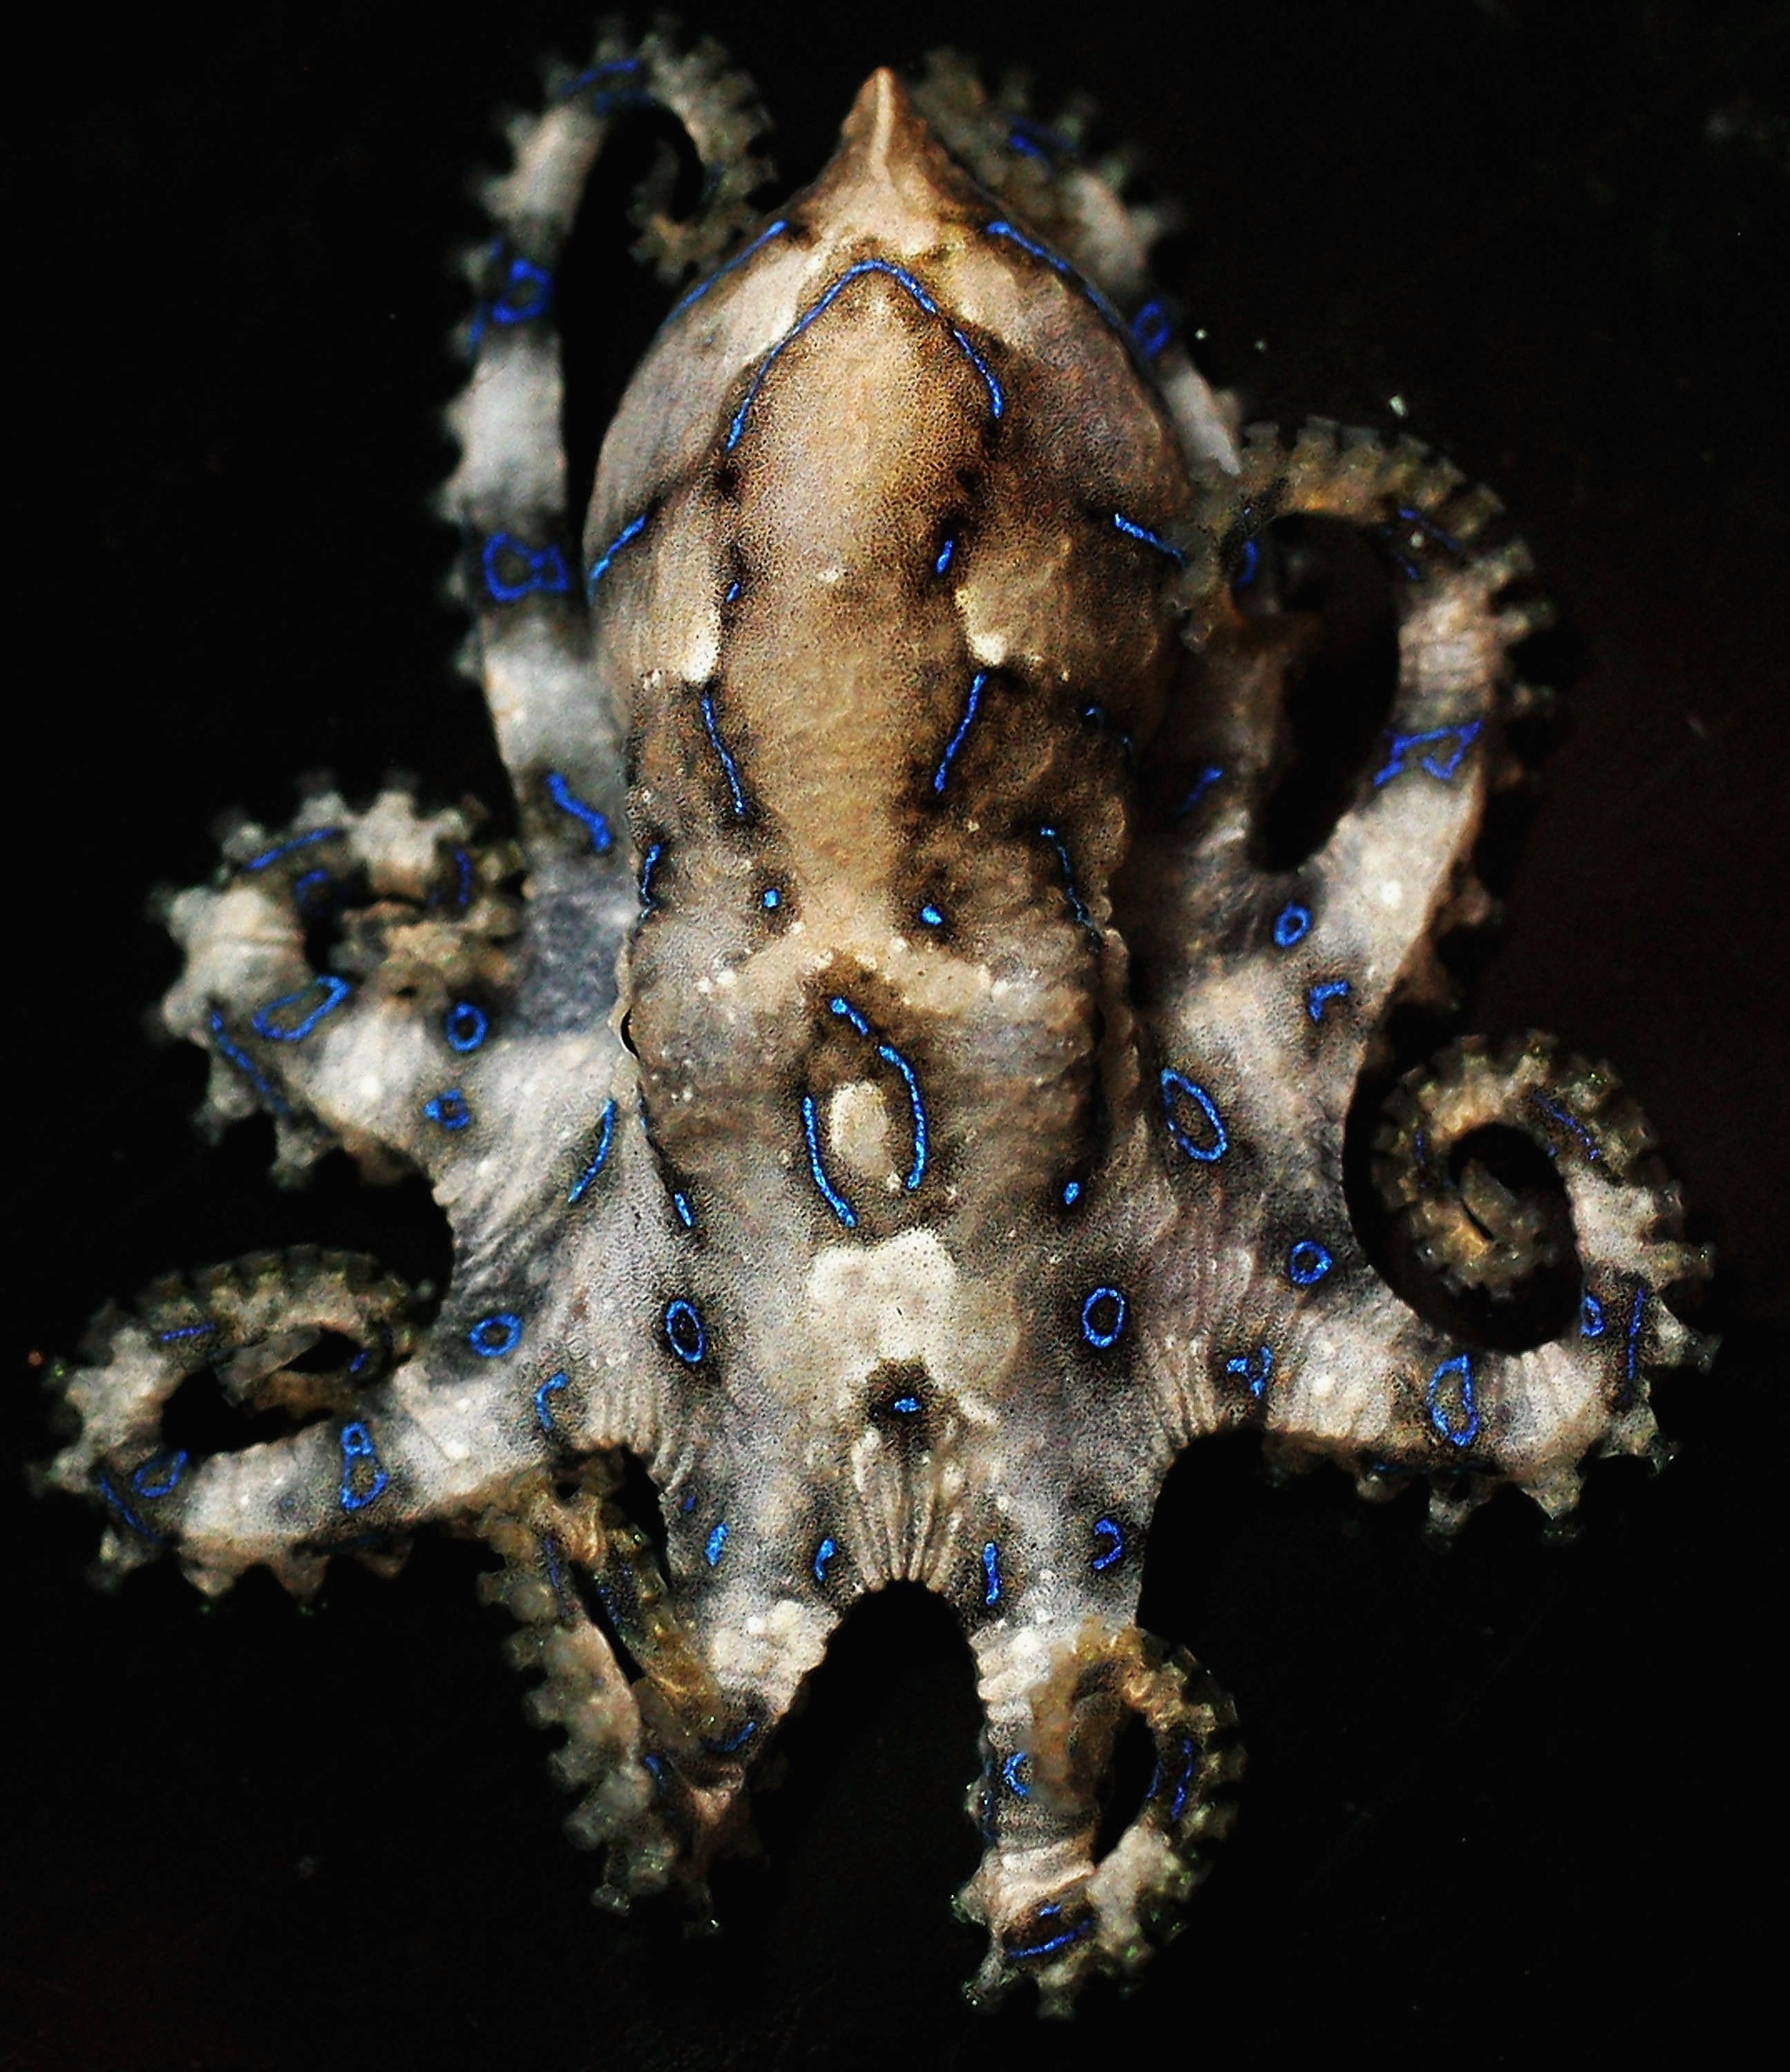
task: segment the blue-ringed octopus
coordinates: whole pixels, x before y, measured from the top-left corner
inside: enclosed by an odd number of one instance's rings
[[[741,1837],[752,1773],[851,1605],[899,1578],[948,1601],[973,1649],[986,1728],[972,1810],[986,1846],[958,1906],[989,1932],[977,1998],[1029,1977],[1051,2011],[1171,1935],[1231,1817],[1242,1762],[1230,1702],[1200,1664],[1134,1623],[1145,1536],[1166,1474],[1195,1440],[1247,1429],[1281,1466],[1340,1465],[1372,1498],[1423,1480],[1442,1531],[1506,1483],[1562,1516],[1591,1457],[1656,1449],[1649,1373],[1710,1356],[1664,1297],[1708,1271],[1614,1079],[1537,1035],[1459,1042],[1399,1081],[1368,1133],[1381,1239],[1346,1186],[1345,1139],[1397,1009],[1446,1003],[1437,939],[1483,916],[1471,851],[1529,690],[1511,658],[1545,614],[1494,500],[1422,446],[1314,421],[1289,443],[1204,384],[1148,279],[1153,213],[953,62],[866,82],[821,177],[767,217],[756,101],[717,52],[655,34],[562,75],[488,189],[448,486],[475,671],[515,793],[514,844],[396,785],[364,804],[315,788],[284,827],[238,827],[214,881],[167,904],[186,962],[161,1018],[210,1057],[204,1123],[271,1116],[282,1179],[339,1148],[372,1180],[420,1171],[453,1228],[451,1283],[430,1301],[361,1258],[317,1251],[260,1256],[158,1284],[52,1377],[72,1426],[47,1479],[105,1507],[104,1566],[121,1573],[168,1552],[208,1594],[258,1564],[302,1595],[344,1554],[389,1572],[424,1523],[484,1540],[532,1699],[609,1905],[668,1889],[701,1906],[715,1856]],[[642,249],[683,292],[620,403],[585,513],[569,512],[557,310],[561,258],[592,166],[616,120],[648,104],[681,122],[706,173],[693,215],[642,194]],[[1313,781],[1293,724],[1327,633],[1302,599],[1324,556],[1356,554],[1383,580],[1397,685],[1372,741]],[[284,1436],[199,1456],[163,1433],[175,1395],[198,1375]],[[1519,1350],[1468,1325],[1545,1272],[1572,1281],[1551,1336]],[[1096,1846],[1114,1744],[1140,1720],[1155,1761],[1130,1823]],[[1484,1149],[1524,1139],[1558,1182],[1552,1216]],[[1292,841],[1283,802],[1300,783],[1319,803]]]

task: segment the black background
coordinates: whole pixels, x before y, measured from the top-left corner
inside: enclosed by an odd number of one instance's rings
[[[1122,2064],[1146,2037],[1235,2062],[1356,2045],[1506,2063],[1694,2039],[1716,2054],[1764,2006],[1784,1823],[1771,1662],[1782,1646],[1786,563],[1790,519],[1783,395],[1790,278],[1790,11],[1784,7],[1466,2],[1084,10],[905,4],[882,23],[837,8],[689,9],[758,78],[786,180],[808,178],[873,63],[951,43],[1096,97],[1189,211],[1162,269],[1208,333],[1203,364],[1293,426],[1306,412],[1411,429],[1492,483],[1515,512],[1562,611],[1569,723],[1543,771],[1470,1026],[1537,1026],[1609,1059],[1650,1114],[1719,1252],[1714,1375],[1656,1392],[1682,1453],[1668,1474],[1604,1469],[1574,1544],[1547,1545],[1529,1507],[1501,1499],[1446,1556],[1422,1544],[1412,1502],[1368,1512],[1333,1477],[1278,1491],[1223,1445],[1178,1470],[1150,1542],[1145,1613],[1236,1695],[1253,1762],[1242,1823],[1181,1938],[1125,2002],[1097,1993],[1072,2029],[975,2016],[957,1996],[978,1938],[950,1918],[948,1893],[974,1867],[961,1791],[975,1767],[969,1658],[940,1606],[900,1592],[854,1614],[788,1741],[790,1782],[761,1802],[768,1858],[720,1890],[725,1934],[705,1942],[590,1908],[500,1642],[508,1624],[472,1601],[477,1552],[427,1540],[393,1584],[335,1576],[297,1611],[262,1577],[212,1610],[171,1572],[134,1577],[116,1598],[82,1575],[97,1523],[79,1506],[1,1505],[9,1561],[0,2066]],[[282,819],[291,775],[331,767],[352,790],[396,767],[500,801],[503,783],[474,691],[449,672],[459,628],[437,600],[450,541],[425,495],[446,471],[443,337],[464,308],[443,256],[477,228],[468,168],[496,158],[495,102],[529,105],[537,53],[582,56],[589,24],[576,6],[45,10],[9,50],[16,101],[35,112],[12,132],[8,1457],[42,1456],[48,1442],[29,1361],[72,1349],[85,1317],[158,1271],[307,1238],[381,1252],[413,1274],[439,1268],[439,1230],[413,1194],[364,1197],[331,1173],[315,1190],[263,1184],[267,1139],[247,1127],[208,1150],[186,1122],[204,1064],[191,1050],[153,1049],[138,1017],[175,975],[166,939],[142,917],[151,884],[208,872],[224,808]],[[619,229],[599,265],[616,286],[590,358],[611,396],[667,299],[622,268]]]

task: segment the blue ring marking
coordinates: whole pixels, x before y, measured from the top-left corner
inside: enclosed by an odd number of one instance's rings
[[[303,873],[294,881],[291,888],[294,904],[302,914],[314,911],[312,896],[314,890],[328,886],[331,882],[331,874],[326,870],[320,867]]]
[[[495,1312],[477,1321],[467,1333],[467,1342],[473,1350],[483,1359],[504,1357],[513,1351],[523,1337],[523,1324],[519,1316],[512,1311]]]
[[[1375,789],[1381,788],[1407,768],[1404,759],[1407,750],[1433,743],[1450,742],[1453,746],[1443,754],[1431,754],[1420,758],[1419,767],[1438,781],[1447,783],[1457,773],[1470,747],[1481,730],[1481,722],[1476,722],[1408,734],[1386,730],[1388,761],[1371,780]]]
[[[1296,1286],[1308,1287],[1316,1285],[1331,1272],[1334,1263],[1331,1252],[1319,1241],[1309,1238],[1295,1241],[1288,1252],[1286,1270],[1289,1280]]]
[[[1273,927],[1274,941],[1282,948],[1293,947],[1302,939],[1312,926],[1312,915],[1310,907],[1298,901],[1289,901],[1277,916]]]
[[[928,1160],[928,1122],[916,1075],[906,1059],[891,1045],[883,1043],[878,1045],[878,1056],[896,1069],[903,1080],[910,1102],[913,1149],[910,1169],[903,1182],[905,1191],[916,1191],[923,1179]]]
[[[258,873],[288,854],[327,841],[339,838],[344,831],[340,828],[333,826],[316,828],[290,838],[261,852],[237,867],[245,873]]]
[[[568,1205],[574,1205],[580,1200],[601,1171],[609,1154],[613,1135],[617,1104],[611,1099],[606,1103],[600,1118],[597,1145],[590,1161],[573,1184],[566,1198]]]
[[[969,685],[964,715],[946,746],[932,781],[932,787],[936,795],[943,795],[950,766],[977,715],[981,697],[989,672],[978,670]]]
[[[681,1190],[673,1190],[671,1197],[674,1211],[684,1228],[687,1230],[693,1227],[694,1215],[686,1194]]]
[[[665,320],[668,324],[706,294],[722,279],[738,269],[765,245],[787,230],[787,222],[780,219],[770,224],[742,249],[689,290],[673,308]]]
[[[812,1559],[811,1568],[816,1583],[825,1585],[827,1568],[837,1552],[837,1543],[832,1535],[826,1535],[818,1543]]]
[[[589,832],[593,852],[602,856],[612,848],[613,838],[607,816],[575,796],[564,775],[557,770],[545,773],[545,787],[554,805],[585,825]]]
[[[1584,1338],[1595,1339],[1602,1336],[1606,1328],[1606,1318],[1603,1305],[1596,1296],[1587,1292],[1582,1298],[1580,1313],[1580,1336]]]
[[[1030,1786],[1021,1781],[1019,1772],[1028,1762],[1027,1751],[1014,1750],[1002,1761],[1000,1769],[1001,1780],[1014,1797],[1023,1799],[1030,1797]]]
[[[1439,1435],[1458,1449],[1469,1445],[1478,1433],[1480,1421],[1475,1399],[1475,1375],[1471,1356],[1464,1351],[1440,1363],[1430,1376],[1426,1392],[1426,1405],[1432,1425]],[[1442,1395],[1449,1375],[1459,1376],[1458,1400],[1463,1422],[1457,1427]]]
[[[463,1001],[455,1003],[444,1018],[443,1033],[451,1049],[463,1054],[476,1050],[484,1041],[488,1032],[488,1018],[480,1008],[471,1001]]]
[[[736,818],[746,819],[747,810],[735,761],[722,739],[715,714],[713,693],[705,689],[701,695],[700,705],[706,731],[722,765],[731,796],[733,812]]]
[[[596,586],[607,572],[619,553],[643,532],[648,522],[648,513],[643,512],[628,521],[594,561],[586,575],[585,587],[587,601],[593,597]]]
[[[781,894],[779,889],[774,886],[766,888],[761,895],[761,906],[767,911],[775,911],[781,903]]]
[[[1095,1521],[1093,1529],[1096,1546],[1089,1564],[1095,1573],[1103,1573],[1121,1561],[1126,1551],[1124,1535],[1117,1523],[1109,1516],[1103,1516]]]
[[[985,1544],[981,1551],[981,1562],[985,1580],[984,1602],[986,1606],[992,1608],[999,1603],[1002,1590],[998,1544],[992,1540]]]
[[[130,1478],[131,1488],[138,1494],[154,1499],[170,1494],[178,1486],[188,1464],[189,1454],[185,1449],[164,1452],[141,1464],[134,1470]],[[158,1480],[146,1479],[158,1470],[161,1477]]]
[[[1224,1157],[1230,1146],[1228,1132],[1214,1102],[1205,1089],[1177,1071],[1164,1067],[1159,1077],[1168,1130],[1175,1141],[1188,1157],[1200,1163],[1214,1163]],[[1179,1127],[1174,1100],[1177,1092],[1187,1096],[1200,1108],[1212,1131],[1214,1140],[1211,1146],[1198,1146]]]
[[[101,1473],[96,1478],[96,1486],[102,1499],[110,1511],[132,1531],[146,1541],[156,1545],[167,1545],[166,1537],[147,1525],[118,1494],[106,1476]]]
[[[804,311],[761,360],[733,417],[724,444],[724,451],[731,452],[740,438],[748,413],[778,357],[833,302],[853,279],[867,273],[881,273],[895,281],[925,313],[941,319],[953,339],[981,377],[988,393],[991,416],[998,420],[1005,409],[1005,397],[995,376],[963,331],[942,312],[938,303],[911,273],[892,261],[878,257],[855,261]]]
[[[213,1322],[206,1322],[171,1328],[156,1333],[155,1337],[157,1343],[166,1343],[208,1335],[215,1332],[216,1326]]]
[[[1081,898],[1075,882],[1072,865],[1066,841],[1054,826],[1045,824],[1039,828],[1040,837],[1050,843],[1056,852],[1064,873],[1065,894],[1075,918],[1079,923],[1091,929],[1093,926],[1088,911]]]
[[[1625,1391],[1632,1392],[1638,1379],[1640,1336],[1649,1289],[1644,1281],[1637,1281],[1634,1293],[1626,1330],[1624,1351]]]
[[[642,859],[638,889],[643,915],[656,910],[656,904],[650,891],[651,879],[664,852],[664,843],[656,841],[649,845]]]
[[[1200,772],[1192,786],[1175,809],[1172,817],[1178,820],[1185,816],[1225,775],[1221,766],[1208,765]]]
[[[545,314],[552,305],[553,281],[549,272],[518,253],[511,258],[502,289],[483,307],[474,323],[473,343],[479,343],[486,319],[502,328],[529,322]],[[519,299],[513,292],[520,288],[525,293]]]
[[[1261,1397],[1272,1376],[1274,1363],[1272,1349],[1264,1342],[1252,1355],[1232,1357],[1226,1361],[1226,1371],[1245,1379],[1253,1396],[1258,1399]]]
[[[736,1752],[757,1731],[758,1721],[748,1720],[730,1737],[726,1739],[705,1739],[702,1745],[706,1752],[718,1754]]]
[[[1529,1096],[1530,1104],[1566,1130],[1577,1141],[1587,1159],[1595,1162],[1601,1157],[1601,1151],[1593,1135],[1583,1122],[1562,1105],[1547,1099],[1538,1092],[1532,1092]]]
[[[470,1107],[462,1091],[455,1087],[445,1089],[434,1096],[423,1104],[423,1114],[445,1131],[451,1133],[460,1131],[467,1127],[471,1119]]]
[[[251,1026],[257,1034],[272,1041],[297,1042],[305,1038],[324,1018],[335,1010],[352,993],[350,983],[334,975],[319,974],[296,991],[267,1003],[251,1017]],[[322,990],[323,998],[291,1026],[284,1026],[274,1019],[281,1009],[296,1005],[315,989]]]
[[[1132,339],[1147,360],[1157,358],[1172,337],[1173,325],[1162,304],[1154,300],[1143,305],[1134,315],[1130,327]]]
[[[569,1377],[565,1371],[558,1371],[542,1381],[533,1392],[533,1405],[537,1424],[544,1434],[553,1436],[555,1431],[555,1422],[552,1408],[546,1399],[551,1395],[563,1392],[568,1387]]]
[[[940,578],[946,574],[952,563],[958,542],[955,534],[945,536],[934,563],[934,574]]]
[[[1081,1309],[1080,1325],[1083,1335],[1090,1346],[1102,1350],[1116,1345],[1123,1331],[1126,1314],[1126,1298],[1118,1289],[1103,1285],[1093,1289],[1086,1297]],[[1111,1304],[1114,1313],[1109,1330],[1102,1330],[1095,1320],[1094,1313],[1097,1305]]]
[[[1002,1954],[1010,1961],[1023,1961],[1045,1956],[1080,1941],[1092,1931],[1095,1925],[1094,1917],[1089,1915],[1072,1926],[1041,1942],[1023,1946],[1003,1946]],[[1040,1910],[1040,1914],[1053,1911],[1056,1910]]]
[[[707,1536],[704,1550],[706,1562],[711,1569],[718,1564],[730,1535],[730,1528],[723,1519],[717,1522]]]
[[[817,1188],[842,1225],[849,1229],[856,1227],[858,1218],[849,1203],[833,1186],[825,1171],[821,1153],[816,1104],[812,1096],[805,1093],[801,1097],[801,1112],[811,1171]]]
[[[928,902],[919,909],[919,918],[924,925],[931,928],[937,928],[944,924],[944,916],[941,910],[934,903]]]
[[[690,1301],[679,1297],[666,1305],[662,1323],[668,1343],[676,1355],[686,1365],[695,1366],[706,1356],[706,1336],[698,1313]],[[693,1345],[687,1343],[689,1331],[694,1333]]]
[[[1307,1012],[1314,1023],[1322,1022],[1326,1005],[1330,1000],[1344,998],[1350,994],[1352,989],[1350,981],[1337,979],[1321,982],[1311,989],[1307,996]]]
[[[613,76],[638,74],[641,62],[636,56],[603,60],[586,69],[559,90],[559,97],[563,101],[573,98],[594,83]]]
[[[1112,524],[1116,530],[1147,545],[1171,560],[1179,569],[1186,566],[1186,554],[1159,534],[1115,511],[1112,515]]]
[[[1064,1184],[1061,1190],[1060,1202],[1064,1207],[1073,1207],[1079,1200],[1083,1190],[1081,1183],[1079,1180],[1072,1178]]]
[[[486,589],[493,602],[512,604],[536,592],[555,595],[566,594],[570,585],[563,553],[556,543],[536,549],[516,536],[501,531],[490,535],[482,545],[479,563]],[[500,563],[505,557],[522,561],[527,572],[521,581],[512,581],[502,574]]]
[[[357,1420],[344,1424],[339,1436],[342,1464],[339,1493],[339,1506],[344,1512],[352,1513],[363,1508],[378,1497],[389,1484],[389,1477],[382,1466],[365,1423]],[[368,1463],[371,1471],[371,1484],[356,1491],[357,1463]]]

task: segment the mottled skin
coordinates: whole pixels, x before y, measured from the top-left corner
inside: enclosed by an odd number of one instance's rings
[[[216,883],[171,902],[187,966],[163,1016],[213,1054],[210,1120],[271,1108],[289,1174],[339,1142],[374,1176],[421,1168],[454,1227],[453,1284],[432,1322],[364,1262],[290,1254],[168,1284],[98,1327],[89,1367],[56,1376],[82,1427],[51,1475],[108,1503],[107,1563],[127,1568],[167,1544],[210,1592],[259,1561],[303,1591],[339,1548],[390,1565],[420,1522],[479,1533],[503,1558],[490,1589],[516,1612],[580,1839],[608,1849],[605,1897],[703,1883],[755,1761],[850,1603],[893,1577],[917,1578],[957,1609],[975,1649],[986,1717],[983,1865],[961,1901],[991,1932],[980,1992],[1030,1973],[1051,2008],[1173,1930],[1239,1770],[1228,1704],[1196,1665],[1134,1627],[1145,1530],[1168,1468],[1192,1438],[1253,1424],[1281,1458],[1339,1462],[1372,1491],[1429,1473],[1444,1524],[1504,1481],[1562,1512],[1587,1454],[1650,1445],[1646,1368],[1706,1353],[1658,1298],[1704,1263],[1677,1239],[1675,1199],[1639,1177],[1646,1134],[1607,1077],[1525,1038],[1500,1059],[1467,1045],[1406,1082],[1382,1133],[1381,1182],[1418,1256],[1452,1285],[1507,1290],[1545,1244],[1520,1202],[1454,1148],[1491,1122],[1523,1130],[1553,1156],[1570,1208],[1584,1296],[1570,1331],[1520,1355],[1478,1350],[1420,1318],[1370,1265],[1343,1198],[1344,1127],[1393,1001],[1434,993],[1432,939],[1479,904],[1468,861],[1511,697],[1506,649],[1534,623],[1520,549],[1481,545],[1492,505],[1422,451],[1316,426],[1291,450],[1232,427],[1178,348],[1105,301],[1141,298],[1148,228],[1093,171],[1009,150],[1000,115],[947,68],[920,89],[935,134],[889,73],[867,84],[821,180],[766,224],[749,220],[755,112],[714,56],[652,40],[565,84],[488,196],[494,219],[448,508],[462,528],[477,664],[518,798],[520,857],[392,791],[365,812],[319,796],[283,834],[242,829]],[[730,258],[669,319],[623,402],[603,453],[577,579],[566,539],[551,273],[611,113],[644,92],[680,114],[716,176],[709,214],[648,238],[673,265]],[[1394,568],[1399,679],[1387,726],[1329,834],[1290,872],[1256,861],[1303,636],[1257,568],[1265,527],[1303,512],[1353,525]],[[292,1437],[195,1462],[164,1445],[163,1406],[205,1365],[237,1404],[292,1415]],[[1142,1810],[1097,1864],[1098,1790],[1125,1714],[1146,1720],[1160,1758]],[[660,1492],[666,1557],[622,1497],[625,1453]],[[322,976],[305,948],[321,920],[336,938]],[[349,1349],[316,1371],[323,1331]]]

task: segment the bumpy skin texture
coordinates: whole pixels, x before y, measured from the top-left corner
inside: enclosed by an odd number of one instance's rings
[[[1378,1181],[1413,1255],[1452,1287],[1507,1292],[1546,1250],[1532,1213],[1460,1148],[1492,1124],[1525,1133],[1556,1161],[1582,1286],[1570,1328],[1526,1353],[1483,1350],[1426,1323],[1370,1264],[1344,1201],[1344,1128],[1393,1002],[1437,993],[1433,938],[1483,905],[1468,863],[1512,697],[1506,652],[1534,623],[1520,549],[1483,543],[1493,504],[1418,448],[1314,426],[1290,449],[1229,421],[1142,298],[1150,224],[1072,150],[940,65],[912,100],[887,72],[868,82],[822,179],[768,222],[749,218],[755,109],[714,53],[652,40],[562,80],[496,183],[448,509],[462,528],[475,656],[517,796],[521,853],[484,844],[465,813],[312,796],[286,831],[241,830],[216,882],[171,903],[187,967],[163,1014],[212,1057],[206,1120],[272,1111],[285,1174],[341,1145],[374,1177],[420,1168],[453,1224],[454,1279],[434,1321],[368,1263],[316,1253],[250,1260],[154,1289],[56,1379],[80,1427],[50,1475],[108,1507],[104,1563],[123,1571],[168,1548],[209,1593],[258,1562],[304,1592],[338,1551],[391,1566],[424,1522],[483,1536],[576,1807],[574,1834],[607,1852],[603,1897],[704,1885],[755,1762],[846,1610],[892,1577],[918,1579],[957,1610],[975,1651],[986,1714],[982,1865],[960,1903],[990,1930],[979,1995],[1031,1975],[1051,2009],[1175,1930],[1241,1769],[1228,1700],[1194,1662],[1134,1627],[1144,1536],[1166,1473],[1190,1441],[1242,1425],[1288,1463],[1338,1462],[1373,1494],[1428,1475],[1443,1526],[1506,1482],[1564,1513],[1588,1456],[1653,1446],[1648,1370],[1708,1354],[1660,1297],[1705,1270],[1609,1077],[1529,1037],[1497,1053],[1463,1044],[1399,1088],[1380,1136]],[[706,213],[645,229],[666,268],[725,261],[672,313],[618,411],[577,558],[567,542],[553,275],[589,168],[617,111],[646,98],[678,114],[712,171]],[[1265,527],[1303,516],[1353,527],[1393,572],[1398,680],[1390,719],[1327,837],[1291,871],[1261,867],[1258,824],[1285,758],[1286,693],[1304,661],[1294,616],[1251,606]],[[203,1368],[245,1412],[286,1412],[290,1437],[197,1460],[163,1441],[163,1408]],[[1127,1715],[1146,1723],[1159,1760],[1137,1818],[1097,1861],[1100,1787]],[[629,1454],[660,1493],[665,1556],[625,1496]]]

